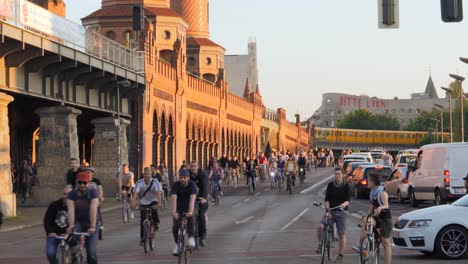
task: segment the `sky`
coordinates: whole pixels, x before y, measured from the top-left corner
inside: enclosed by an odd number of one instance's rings
[[[440,86],[447,86],[451,80],[448,74],[453,72],[468,76],[468,65],[459,61],[459,57],[468,57],[468,19],[459,23],[443,23],[440,14],[440,0],[400,0],[400,29],[377,29],[377,0],[210,0],[210,25],[211,39],[226,48],[228,54],[246,54],[249,38],[254,37],[257,42],[259,77],[259,85],[264,103],[268,108],[285,108],[291,121],[296,112],[300,112],[302,120],[309,117],[320,107],[323,93],[337,92],[360,95],[364,94],[381,98],[409,98],[411,93],[423,92],[430,73],[440,96],[443,96]],[[75,22],[100,7],[101,0],[67,0],[67,17]],[[465,7],[465,17],[468,12]]]

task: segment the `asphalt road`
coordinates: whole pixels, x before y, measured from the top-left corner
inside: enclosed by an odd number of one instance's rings
[[[255,196],[248,196],[247,189],[244,185],[235,190],[226,190],[218,208],[210,204],[207,247],[192,253],[192,263],[266,263],[270,264],[297,263],[318,263],[320,259],[314,252],[318,244],[316,237],[315,227],[319,222],[323,213],[321,209],[313,206],[312,201],[323,201],[323,194],[326,184],[333,179],[332,168],[313,170],[308,176],[305,184],[294,189],[294,194],[290,195],[269,189],[267,183],[259,185]],[[156,251],[145,254],[139,244],[139,228],[137,219],[127,225],[122,223],[119,210],[104,214],[105,228],[104,240],[98,243],[98,254],[100,263],[176,263],[177,259],[171,255],[173,244],[171,229],[172,221],[168,210],[161,213],[161,221],[160,230],[157,235]],[[1,234],[0,241],[0,263],[47,263],[45,256],[45,236],[42,227]],[[447,261],[425,256],[421,253],[394,249],[394,263],[444,263]],[[357,226],[358,220],[350,216],[347,223],[348,237],[348,248],[358,243],[359,231]],[[368,204],[366,200],[353,200],[349,211],[350,215],[354,212],[367,210]],[[406,205],[392,203],[391,207],[396,217],[414,209]],[[344,263],[358,263],[358,256],[349,248],[346,252]],[[454,263],[467,263],[465,259]]]

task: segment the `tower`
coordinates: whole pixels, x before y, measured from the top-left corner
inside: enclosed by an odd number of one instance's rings
[[[209,28],[209,0],[171,0],[171,8],[182,17],[185,21],[189,23],[189,28],[187,34],[193,37],[203,37],[208,38],[210,37]]]

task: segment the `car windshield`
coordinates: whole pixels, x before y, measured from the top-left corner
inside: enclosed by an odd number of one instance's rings
[[[468,195],[466,195],[462,197],[452,204],[453,206],[468,207]]]
[[[412,155],[410,156],[401,156],[399,162],[400,163],[408,163],[412,160],[416,158],[416,156]]]
[[[380,178],[385,179],[387,178],[391,175],[392,171],[392,169],[390,168],[367,168],[365,172],[365,178],[368,178],[369,174],[373,173],[377,173],[382,177]]]
[[[374,160],[381,160],[383,158],[383,154],[377,153],[372,153],[371,155]]]

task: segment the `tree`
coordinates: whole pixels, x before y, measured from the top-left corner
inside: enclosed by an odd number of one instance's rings
[[[380,114],[374,115],[366,110],[360,109],[351,112],[345,115],[337,121],[337,128],[353,129],[374,130],[399,130],[400,126],[397,119],[387,114]]]

